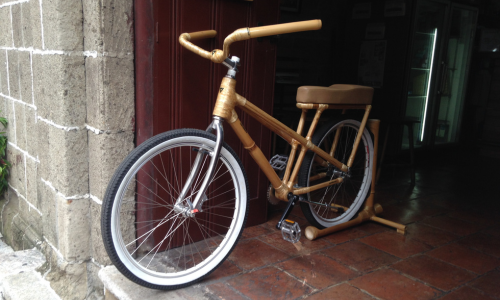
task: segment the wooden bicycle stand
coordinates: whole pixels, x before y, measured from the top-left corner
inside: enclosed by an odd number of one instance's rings
[[[359,213],[357,217],[347,222],[330,227],[320,230],[313,226],[308,226],[305,230],[305,235],[309,240],[313,240],[319,237],[351,227],[370,220],[373,221],[378,222],[391,227],[396,228],[398,233],[405,234],[406,226],[401,224],[390,221],[376,216],[378,214],[382,213],[383,209],[380,204],[374,204],[375,186],[377,159],[377,154],[380,122],[380,120],[369,119],[367,123],[368,127],[374,136],[374,146],[373,161],[372,178],[371,191],[369,196],[365,203],[364,209]]]

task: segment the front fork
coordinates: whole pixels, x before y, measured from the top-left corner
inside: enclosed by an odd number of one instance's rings
[[[174,211],[181,213],[189,217],[193,217],[195,213],[202,211],[201,207],[203,203],[208,200],[206,193],[209,184],[212,180],[215,172],[215,170],[223,144],[224,140],[223,123],[223,119],[215,115],[212,122],[208,127],[206,131],[211,132],[215,131],[216,135],[216,143],[213,151],[212,151],[207,154],[211,156],[211,159],[204,179],[193,201],[190,200],[190,197],[186,198],[186,196],[191,188],[196,177],[199,173],[203,158],[206,153],[200,150],[199,150],[192,167],[190,173],[182,190],[178,197],[174,206]]]

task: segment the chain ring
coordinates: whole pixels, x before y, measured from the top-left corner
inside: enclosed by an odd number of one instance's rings
[[[272,185],[273,184],[270,184],[267,190],[267,200],[268,200],[270,204],[275,205],[279,204],[281,200],[275,197],[275,191]]]

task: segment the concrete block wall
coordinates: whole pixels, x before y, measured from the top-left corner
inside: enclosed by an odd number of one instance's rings
[[[11,246],[16,249],[38,247],[45,253],[48,261],[44,275],[62,299],[97,299],[103,297],[103,288],[97,276],[99,269],[110,263],[104,249],[100,233],[100,210],[107,184],[118,164],[134,148],[134,115],[133,0],[0,0],[0,115],[9,119],[7,159],[12,163],[8,189],[0,203],[0,230]]]

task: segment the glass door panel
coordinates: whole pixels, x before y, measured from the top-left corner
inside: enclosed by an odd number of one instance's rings
[[[458,142],[458,138],[460,122],[463,104],[465,97],[465,91],[471,47],[474,27],[476,20],[476,11],[457,7],[452,7],[451,20],[447,47],[441,68],[440,80],[438,93],[439,97],[439,109],[437,117],[435,136],[435,144],[441,144]]]
[[[405,118],[417,121],[414,127],[414,142],[415,148],[427,143],[427,136],[424,140],[424,133],[427,131],[426,126],[430,121],[428,117],[431,104],[433,100],[431,96],[431,91],[436,80],[435,71],[437,65],[437,61],[439,41],[443,32],[444,24],[446,13],[447,5],[439,2],[427,1],[422,1],[418,4],[416,20],[413,37],[413,42],[410,60],[410,65],[409,78],[407,92]],[[403,139],[403,149],[408,148],[408,133],[405,128]]]

